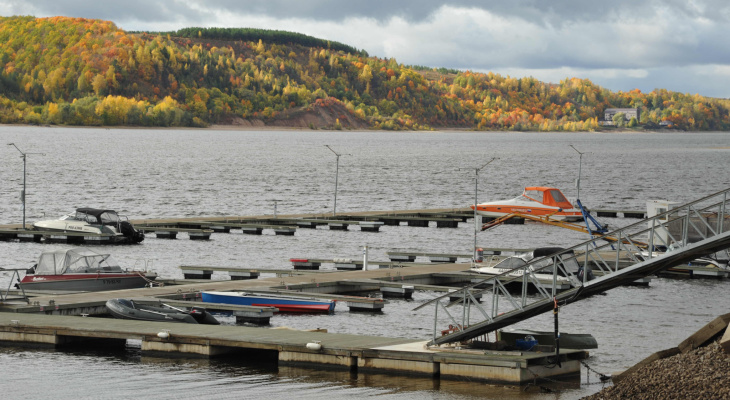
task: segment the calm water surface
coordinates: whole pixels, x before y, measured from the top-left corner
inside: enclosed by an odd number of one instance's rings
[[[333,213],[336,158],[324,145],[340,152],[337,211],[391,210],[464,207],[475,202],[474,170],[493,158],[498,158],[479,173],[478,201],[514,198],[525,186],[546,185],[561,188],[568,197],[574,197],[580,157],[569,145],[583,151],[581,201],[591,208],[645,209],[646,199],[666,199],[683,203],[730,187],[730,135],[723,133],[588,134],[584,133],[365,132],[162,130],[0,127],[0,143],[15,143],[27,155],[27,222],[55,218],[81,207],[112,208],[132,219],[202,216],[273,215],[275,200],[278,214]],[[94,351],[42,351],[0,346],[0,373],[4,397],[16,399],[167,398],[344,398],[448,399],[458,398],[573,399],[601,390],[596,375],[583,368],[581,381],[556,393],[542,394],[538,390],[375,374],[355,374],[247,363],[243,360],[172,360],[142,357],[134,344],[127,351],[113,353]],[[182,278],[178,265],[189,264],[290,269],[289,258],[360,258],[362,245],[368,245],[370,258],[385,261],[387,251],[469,253],[473,244],[474,226],[467,222],[456,229],[385,227],[380,232],[299,230],[295,236],[215,234],[209,242],[147,238],[141,245],[109,247],[109,251],[127,267],[150,265],[163,277]],[[730,312],[730,281],[654,279],[649,288],[622,287],[561,309],[561,331],[592,333],[600,343],[587,362],[594,369],[605,374],[626,369],[655,351],[672,347],[718,315]],[[350,314],[344,307],[331,316],[276,316],[271,325],[301,329],[324,328],[337,332],[427,339],[432,335],[433,309],[412,310],[436,294],[417,291],[412,301],[392,301],[381,315]],[[586,240],[582,234],[529,223],[505,226],[477,235],[480,247],[570,246]],[[0,147],[0,223],[21,223],[22,160],[14,146]],[[31,266],[41,252],[64,245],[0,242],[0,267]],[[553,316],[545,314],[520,323],[517,327],[551,330]],[[636,220],[601,219],[614,228]],[[10,277],[0,275],[0,285],[7,287]]]

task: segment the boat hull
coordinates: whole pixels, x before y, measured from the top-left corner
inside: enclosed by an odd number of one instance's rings
[[[510,344],[514,344],[519,339],[524,339],[527,335],[534,337],[540,345],[546,345],[555,346],[555,337],[554,332],[548,331],[539,331],[523,329],[508,331],[503,330],[499,332],[499,338]],[[559,336],[560,347],[566,349],[576,349],[585,350],[598,348],[597,340],[590,334],[573,334],[560,332]]]
[[[89,225],[86,223],[78,221],[52,220],[40,221],[32,224],[36,230],[46,231],[69,232],[96,234],[100,234],[102,233],[100,229]]]
[[[264,307],[277,307],[281,313],[330,313],[334,311],[335,306],[335,302],[331,300],[318,300],[288,296],[274,296],[254,295],[237,292],[202,292],[202,302]]]
[[[477,214],[491,218],[499,218],[507,215],[516,213],[540,217],[550,217],[550,219],[561,221],[578,221],[583,219],[583,215],[580,209],[576,209],[567,199],[558,188],[547,187],[525,187],[523,194],[513,199],[489,202],[475,205]],[[474,204],[470,207],[474,210]]]
[[[501,270],[496,268],[488,267],[477,267],[479,268],[474,268],[470,271],[489,277],[497,276],[498,275],[502,275],[508,278],[517,278],[522,278],[524,274],[524,270],[519,270],[519,269],[504,275],[505,270]],[[531,275],[535,278],[545,281],[549,281],[553,279],[553,274],[534,273]],[[571,281],[567,278],[562,276],[558,276],[555,280],[559,283],[568,284],[572,285]],[[523,281],[520,279],[519,282]]]
[[[75,274],[53,275],[27,275],[20,281],[19,285],[23,290],[34,291],[50,291],[54,290],[63,291],[101,291],[142,288],[148,285],[148,283],[156,278],[156,274],[112,273],[107,274]]]
[[[126,299],[111,299],[106,302],[106,308],[114,318],[144,321],[171,322],[218,325],[219,323],[212,315],[203,309],[199,308],[194,308],[189,311],[168,306],[159,307],[143,304],[137,304],[130,300]]]

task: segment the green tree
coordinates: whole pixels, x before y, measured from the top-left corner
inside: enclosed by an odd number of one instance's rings
[[[614,115],[612,119],[614,126],[619,127],[624,127],[626,123],[626,117],[625,113],[619,112]]]

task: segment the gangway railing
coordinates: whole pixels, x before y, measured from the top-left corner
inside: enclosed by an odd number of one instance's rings
[[[27,268],[0,268],[0,272],[11,272],[11,276],[7,288],[0,288],[0,303],[5,303],[11,300],[23,300],[28,302],[28,298],[22,286],[19,286],[20,292],[23,296],[11,294],[12,286],[15,281],[20,282],[20,276],[19,271],[25,271]]]
[[[435,304],[433,339],[428,344],[437,345],[468,340],[554,309],[555,302],[562,306],[689,261],[730,248],[730,217],[728,213],[730,204],[730,188],[724,190],[606,234],[612,240],[605,244],[600,236],[541,258],[533,260],[524,265],[474,283],[449,294],[438,297],[415,308],[414,310]],[[600,278],[590,279],[590,273],[578,273],[569,267],[571,263],[577,262],[576,253],[582,253],[582,271],[601,270]],[[438,330],[438,316],[440,311],[445,313],[451,322],[451,330]],[[573,286],[570,290],[558,291],[558,276],[567,277]],[[505,285],[512,281],[522,283],[521,294],[511,294]],[[461,317],[452,315],[448,309],[457,304],[463,304]],[[552,273],[552,284],[546,284],[535,275]],[[484,306],[474,299],[476,293],[491,294],[483,297]],[[537,288],[537,294],[528,297],[527,288],[529,284]],[[626,257],[633,261],[633,265],[620,268],[620,260],[625,264]],[[471,321],[472,310],[482,318],[476,322]],[[448,300],[459,295],[459,300]],[[486,286],[482,291],[474,290]]]

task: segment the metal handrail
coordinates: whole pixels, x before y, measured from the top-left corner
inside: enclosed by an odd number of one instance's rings
[[[730,247],[730,228],[726,231],[725,226],[730,227],[724,220],[730,217],[727,212],[729,188],[710,195],[581,243],[541,258],[532,260],[524,265],[460,288],[471,296],[464,295],[444,306],[440,303],[446,298],[456,296],[454,292],[433,299],[415,308],[417,310],[433,303],[444,310],[456,304],[462,304],[466,310],[474,308],[487,318],[476,324],[468,324],[470,317],[466,311],[460,325],[454,319],[454,325],[461,326],[457,331],[437,338],[437,311],[434,317],[434,337],[430,344],[440,344],[470,339],[549,310],[553,301],[562,301],[564,305],[600,291],[608,290],[619,285],[704,255]],[[565,266],[566,262],[576,258],[579,251],[583,251],[583,279],[581,280]],[[491,292],[491,305],[483,307],[471,295],[472,289],[485,284],[485,289],[474,291],[474,294]],[[518,279],[522,281],[522,292],[519,299],[509,293],[505,285]],[[559,271],[568,277],[574,287],[559,293],[557,285]],[[552,284],[542,284],[535,274],[552,267]],[[588,273],[591,263],[604,273],[601,277],[588,281]],[[528,299],[526,287],[530,283],[538,289],[538,299]],[[653,255],[659,245],[669,248],[673,245],[679,247],[660,256]],[[622,253],[635,263],[624,269],[619,267]],[[539,268],[533,267],[549,259],[551,263]],[[682,224],[679,233],[671,228],[678,224]],[[613,260],[608,260],[604,255],[614,252]],[[596,243],[603,239],[611,239],[605,244]],[[508,309],[504,306],[505,302],[512,306]],[[712,223],[711,218],[717,218],[716,224]],[[666,241],[659,232],[667,236]]]
[[[14,281],[20,282],[20,276],[19,271],[26,271],[28,268],[0,268],[0,271],[12,271],[11,277],[9,281],[8,286],[5,290],[0,290],[0,303],[7,302],[10,298],[10,292]],[[26,294],[22,285],[18,285],[19,288],[22,294],[22,299],[29,303],[28,297]]]

